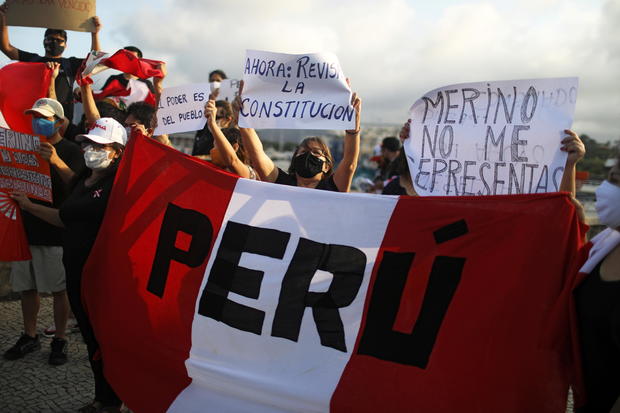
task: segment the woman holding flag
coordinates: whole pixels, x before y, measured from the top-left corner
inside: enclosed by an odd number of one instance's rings
[[[59,209],[33,203],[23,193],[15,192],[10,195],[24,210],[53,225],[65,228],[63,251],[63,262],[66,273],[67,291],[71,308],[75,316],[88,349],[89,359],[95,382],[95,397],[93,402],[78,410],[83,413],[106,412],[120,412],[121,401],[109,384],[103,374],[103,365],[96,336],[81,299],[81,285],[82,271],[96,238],[103,219],[119,162],[127,140],[126,130],[120,123],[111,118],[100,118],[93,125],[87,134],[76,136],[77,140],[82,142],[87,172],[82,175],[69,196]]]

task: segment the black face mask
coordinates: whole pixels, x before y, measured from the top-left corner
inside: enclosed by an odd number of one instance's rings
[[[65,48],[64,46],[61,46],[57,40],[50,40],[46,39],[45,41],[44,39],[44,48],[46,52],[52,56],[59,56],[64,52]]]
[[[294,158],[293,163],[294,170],[296,174],[303,178],[311,178],[315,176],[323,171],[323,167],[324,161],[308,152],[306,152],[300,155],[299,155]]]

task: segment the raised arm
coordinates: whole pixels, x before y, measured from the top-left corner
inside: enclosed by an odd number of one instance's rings
[[[360,127],[361,105],[361,99],[353,92],[351,103],[356,112],[355,129],[345,131],[344,144],[344,151],[343,158],[336,169],[333,176],[334,182],[340,192],[349,192],[353,176],[356,170],[359,155],[360,141]]]
[[[570,192],[574,198],[576,194],[576,164],[585,156],[585,146],[577,134],[571,130],[565,130],[566,135],[562,141],[562,146],[561,150],[567,152],[568,154],[559,190],[561,191]]]
[[[18,60],[19,54],[18,49],[11,45],[9,39],[8,31],[6,14],[7,10],[7,5],[5,1],[0,7],[0,49],[9,59],[14,60]]]
[[[244,148],[252,166],[256,171],[260,179],[267,182],[275,182],[278,176],[278,170],[273,161],[268,157],[264,151],[262,143],[256,132],[253,128],[240,128],[240,131]]]
[[[96,106],[94,97],[92,92],[91,85],[84,82],[80,86],[81,98],[87,125],[91,125],[97,120],[101,117],[99,112]]]
[[[153,84],[155,91],[154,95],[155,94],[157,104],[159,107],[159,103],[160,99],[163,89],[163,81],[165,77],[167,74],[166,64],[162,62],[159,66],[159,69],[161,69],[163,76],[161,77],[154,77],[153,80]]]
[[[235,150],[226,137],[217,123],[216,118],[217,112],[217,108],[215,105],[215,100],[210,99],[205,107],[205,113],[207,117],[207,125],[214,139],[214,145],[220,154],[225,166],[229,168],[238,175],[243,178],[250,178],[250,173],[248,167],[239,159]]]
[[[262,181],[275,182],[278,176],[278,170],[273,161],[268,157],[264,151],[262,143],[256,132],[253,128],[239,128],[241,135],[244,148],[252,166],[255,170]],[[235,110],[239,111],[242,106],[242,101],[243,81],[241,81],[238,96],[235,100]]]
[[[56,62],[48,62],[46,63],[49,69],[52,70],[52,75],[50,80],[50,84],[48,88],[48,98],[52,99],[57,100],[57,98],[55,88],[55,82],[58,75],[59,74],[60,64]]]
[[[98,51],[102,50],[101,49],[98,35],[102,25],[98,16],[95,16],[91,18],[95,28],[95,31],[91,33],[91,50]]]
[[[59,215],[59,210],[54,208],[49,207],[31,202],[24,193],[18,192],[13,192],[10,195],[18,204],[24,210],[29,212],[39,218],[55,226],[64,227],[64,225]]]

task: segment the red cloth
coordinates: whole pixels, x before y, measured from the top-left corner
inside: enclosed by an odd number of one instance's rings
[[[116,69],[124,73],[128,73],[136,76],[142,79],[153,77],[163,77],[163,72],[156,67],[164,62],[149,59],[139,58],[127,50],[121,49],[101,63],[110,68]]]
[[[142,135],[132,134],[119,168],[102,227],[106,229],[96,243],[84,270],[82,296],[102,349],[106,376],[124,402],[137,411],[162,412],[191,381],[186,372],[184,361],[188,358],[191,345],[191,327],[195,305],[206,262],[195,268],[174,265],[180,276],[171,277],[162,299],[145,290],[148,277],[143,271],[149,271],[153,258],[150,253],[131,258],[126,252],[134,248],[152,251],[155,246],[152,241],[158,238],[162,217],[171,198],[180,206],[202,204],[212,220],[214,234],[218,231],[237,179],[230,174],[223,173],[205,162],[179,152]],[[126,248],[125,253],[118,256],[114,264],[116,274],[124,274],[119,278],[112,275],[104,280],[92,276],[108,266],[99,264],[105,255],[117,247]],[[141,337],[130,346],[139,351],[135,354],[111,350],[117,343],[111,337],[110,323],[117,323],[115,335],[119,338]],[[117,318],[120,314],[105,314],[100,311],[103,298],[92,294],[98,288],[113,289],[107,297],[107,304],[125,313],[128,318],[123,321]],[[117,225],[128,205],[134,205],[125,224]],[[122,366],[130,356],[132,366]],[[210,182],[219,182],[215,188]],[[109,244],[112,249],[100,247]],[[189,176],[201,178],[188,180]]]
[[[21,211],[19,205],[9,197],[8,193],[0,191],[0,261],[8,262],[15,261],[22,261],[32,259],[28,242],[22,220]]]
[[[367,245],[380,250],[371,277],[355,348],[341,354],[349,360],[331,397],[330,411],[511,412],[565,413],[569,378],[564,363],[570,359],[570,293],[580,264],[582,236],[576,213],[566,193],[482,197],[400,197],[392,214],[381,245]],[[209,219],[212,226],[211,240],[200,243],[212,247],[220,235],[238,179],[206,164],[140,135],[130,140],[120,166],[103,225],[84,271],[82,295],[101,346],[106,376],[120,397],[135,411],[164,412],[190,382],[185,363],[192,347],[192,327],[201,286],[213,249],[192,267],[177,261],[167,262],[165,288],[159,297],[147,289],[156,265],[159,240],[172,236],[161,225],[171,205]],[[174,248],[189,256],[191,228],[198,228],[196,218],[184,216],[176,221],[175,241]],[[398,280],[403,274],[385,256],[414,253],[399,287]],[[382,318],[383,333],[367,337],[371,318]],[[458,277],[453,295],[446,300],[444,285]],[[277,213],[269,225],[280,230]],[[324,242],[329,242],[331,228],[324,228]],[[269,191],[268,184],[256,182],[260,190]],[[230,218],[250,212],[234,210]],[[428,322],[417,329],[417,323],[424,318]],[[361,198],[351,197],[351,202],[366,202]],[[291,198],[300,188],[290,188]],[[274,339],[263,330],[265,340]]]
[[[31,116],[23,114],[25,110],[30,109],[37,99],[47,96],[52,72],[44,63],[37,63],[17,62],[5,66],[0,69],[0,109],[10,129],[16,131],[29,134],[33,134],[31,123]]]
[[[349,412],[401,411],[406,404],[408,411],[431,412],[510,412],[565,413],[569,383],[573,384],[571,365],[572,350],[570,336],[572,288],[579,269],[585,258],[583,243],[584,228],[566,194],[551,193],[535,195],[515,195],[484,197],[402,197],[393,213],[380,252],[416,251],[402,295],[394,298],[401,303],[393,325],[394,334],[423,336],[429,325],[418,325],[422,303],[429,294],[429,279],[436,256],[467,257],[460,283],[443,321],[427,366],[403,368],[402,364],[386,362],[361,352],[360,339],[332,397],[330,412]],[[465,219],[469,228],[468,234],[440,244],[433,241],[433,234],[420,229],[415,236],[402,228],[434,228],[433,221],[449,221],[457,217]],[[409,342],[411,354],[424,344],[414,338]],[[378,268],[370,282],[377,289]],[[362,330],[368,322],[369,308],[366,308]],[[366,306],[372,303],[374,291],[369,291]]]
[[[124,73],[129,73],[143,79],[151,77],[163,77],[164,75],[161,69],[157,67],[164,62],[148,59],[139,58],[127,50],[122,49],[104,59],[105,53],[99,52],[90,52],[83,61],[82,65],[76,74],[76,82],[80,85],[94,83],[90,77],[90,72],[85,75],[83,73],[87,65],[94,59],[102,59],[97,62],[97,66],[102,65],[112,69],[116,69]]]
[[[94,100],[100,100],[105,98],[109,96],[128,96],[130,93],[130,89],[128,89],[117,80],[115,79],[110,82],[107,86],[98,93],[93,93]]]

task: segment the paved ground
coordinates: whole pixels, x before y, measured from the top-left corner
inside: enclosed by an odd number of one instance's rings
[[[82,341],[79,332],[68,335],[69,347],[69,362],[62,366],[52,366],[47,363],[51,339],[41,337],[41,350],[28,354],[25,358],[14,361],[6,361],[0,355],[0,413],[51,412],[76,412],[78,408],[90,402],[93,396],[93,381],[87,357],[86,346]],[[0,352],[2,353],[14,344],[23,328],[19,301],[0,301]],[[52,311],[52,298],[42,298],[39,319],[39,331],[53,324]]]
[[[0,356],[0,413],[11,413],[76,412],[78,408],[91,401],[93,394],[93,381],[87,358],[86,348],[79,333],[68,334],[69,348],[69,362],[62,366],[50,366],[47,362],[50,339],[42,338],[42,350],[28,354],[23,360],[7,361]],[[20,302],[15,300],[3,301],[0,297],[0,352],[3,352],[16,341],[22,329]],[[52,323],[52,298],[42,298],[39,319],[40,332]],[[572,398],[569,398],[569,405],[566,413],[572,413]]]

